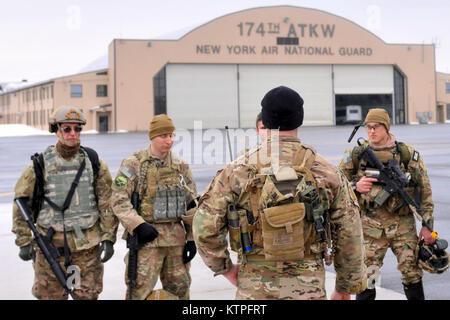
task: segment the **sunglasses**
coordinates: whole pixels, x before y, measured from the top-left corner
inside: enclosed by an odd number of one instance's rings
[[[72,131],[72,127],[68,126],[64,127],[62,127],[61,130],[65,133],[70,133]],[[82,131],[82,127],[80,126],[77,126],[73,127],[74,132],[77,132],[78,133]]]
[[[377,124],[373,126],[367,125],[365,126],[368,131],[372,130],[376,130],[375,131],[381,127],[383,125],[379,124]]]

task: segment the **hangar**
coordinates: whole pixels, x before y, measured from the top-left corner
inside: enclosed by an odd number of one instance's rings
[[[0,92],[0,123],[22,123],[46,129],[48,115],[61,104],[82,107],[89,118],[86,130],[111,131],[126,130],[130,131],[147,130],[152,115],[167,113],[174,121],[177,128],[193,129],[199,122],[202,128],[253,128],[256,114],[260,111],[260,101],[267,91],[279,85],[288,86],[298,91],[305,101],[305,126],[329,126],[353,123],[363,119],[370,108],[381,107],[389,111],[393,124],[409,124],[450,122],[450,75],[435,71],[435,48],[433,44],[388,44],[366,29],[346,19],[321,10],[292,6],[276,6],[248,9],[219,17],[196,28],[176,40],[157,40],[115,39],[110,43],[105,68],[22,86],[17,89]]]
[[[115,39],[109,46],[109,56],[110,84],[114,93],[112,104],[114,126],[119,129],[128,128],[137,120],[140,127],[145,127],[152,114],[166,113],[173,118],[177,127],[193,129],[194,121],[202,121],[204,128],[220,128],[226,125],[236,128],[253,127],[255,115],[260,111],[260,102],[264,94],[273,87],[285,85],[297,90],[304,98],[305,116],[304,125],[336,125],[349,123],[365,116],[369,108],[378,107],[387,108],[394,124],[417,123],[424,117],[429,121],[435,121],[436,93],[435,53],[433,45],[413,44],[388,44],[364,28],[344,18],[319,10],[288,6],[279,6],[250,9],[223,16],[198,27],[177,40],[137,40]],[[138,120],[132,116],[136,113],[149,115]]]

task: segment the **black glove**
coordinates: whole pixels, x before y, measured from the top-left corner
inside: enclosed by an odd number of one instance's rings
[[[27,245],[20,247],[19,256],[22,260],[27,261],[31,260],[35,261],[35,258],[36,254],[33,246],[31,243]]]
[[[187,241],[184,247],[183,252],[183,263],[185,264],[189,262],[193,259],[196,254],[197,250],[196,251],[196,246],[194,241]]]
[[[144,244],[153,241],[158,235],[158,231],[150,224],[146,222],[144,222],[136,227],[134,231],[137,234],[139,243]]]
[[[100,257],[101,257],[103,253],[103,258],[101,258],[101,261],[103,263],[107,262],[113,255],[114,253],[113,242],[108,240],[104,240],[106,241],[102,241],[100,245],[100,251],[99,253]]]

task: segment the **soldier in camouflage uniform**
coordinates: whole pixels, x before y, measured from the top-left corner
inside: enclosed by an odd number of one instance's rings
[[[190,265],[189,261],[194,257],[196,250],[191,229],[192,217],[188,218],[194,211],[186,212],[186,205],[196,201],[196,187],[189,166],[171,150],[175,128],[170,118],[166,115],[157,115],[151,120],[149,133],[151,144],[147,149],[136,152],[129,157],[123,160],[117,176],[114,181],[112,187],[111,207],[125,228],[124,239],[129,235],[137,234],[138,240],[142,247],[138,252],[137,275],[137,285],[132,291],[132,299],[144,300],[151,294],[159,275],[162,283],[163,289],[181,299],[189,299],[189,290],[191,279],[189,271]],[[140,206],[136,212],[131,203],[131,196],[134,191],[139,192]],[[126,275],[126,282],[128,289],[125,297],[129,298],[130,282]],[[126,261],[128,274],[128,255]]]
[[[256,118],[256,132],[262,141],[263,140],[267,137],[267,129],[262,122],[262,112],[259,112]]]
[[[333,261],[337,272],[336,285],[331,299],[349,299],[350,295],[364,290],[366,285],[362,231],[357,200],[342,172],[314,151],[312,147],[302,144],[297,137],[297,129],[303,122],[303,101],[296,91],[285,87],[277,87],[268,92],[262,100],[262,120],[268,132],[268,137],[256,150],[240,157],[219,171],[200,199],[193,226],[194,236],[200,255],[207,266],[217,275],[221,274],[237,287],[236,299],[326,299],[324,258],[329,265]],[[229,255],[227,236],[228,231],[231,249],[237,252],[239,263],[234,265]],[[332,246],[331,255],[328,249]]]
[[[414,199],[420,203],[424,219],[431,227],[433,223],[433,204],[431,194],[431,188],[425,165],[417,150],[410,146],[396,140],[395,136],[390,131],[390,117],[385,109],[371,109],[367,115],[365,122],[368,138],[361,146],[346,150],[344,157],[339,166],[351,182],[359,201],[363,226],[366,252],[365,262],[367,266],[369,283],[375,281],[383,262],[387,249],[391,248],[398,261],[398,268],[402,275],[402,281],[407,299],[424,299],[422,280],[422,271],[418,264],[415,252],[419,240],[416,231],[416,225],[413,214],[409,207],[404,205],[397,213],[392,212],[402,201],[398,195],[391,195],[380,208],[374,201],[382,189],[382,185],[376,184],[377,179],[366,174],[366,165],[364,160],[358,160],[357,155],[368,145],[372,148],[379,159],[385,164],[390,159],[396,159],[402,171],[411,175],[411,180],[406,190]],[[356,296],[357,300],[371,300],[376,298],[376,287],[368,285],[368,289]],[[424,225],[419,234],[419,238],[424,237],[425,243],[431,243],[435,241],[430,232]],[[414,193],[418,193],[418,199]]]
[[[33,162],[25,170],[15,185],[15,198],[27,198],[35,216],[37,228],[42,235],[46,235],[51,229],[55,231],[51,241],[62,255],[57,259],[64,271],[70,263],[80,268],[81,279],[79,288],[75,287],[74,294],[77,299],[97,299],[103,288],[103,263],[110,259],[113,254],[113,244],[115,243],[118,221],[109,208],[109,201],[112,180],[107,164],[97,157],[98,172],[94,173],[94,165],[87,152],[87,148],[80,147],[80,132],[86,121],[81,109],[72,107],[62,107],[55,111],[50,120],[50,132],[55,132],[59,140],[56,146],[49,146],[42,155],[43,177],[43,188],[45,199],[38,207],[31,206],[38,196],[34,191],[37,180]],[[63,297],[63,290],[40,249],[33,241],[31,232],[16,204],[13,205],[13,223],[12,232],[16,234],[15,244],[20,247],[19,257],[25,261],[33,259],[35,277],[32,293],[37,299],[67,299],[67,295]],[[57,209],[62,207],[83,159],[86,165],[63,220],[61,211]],[[67,237],[64,242],[64,232]],[[67,260],[63,256],[67,253]]]

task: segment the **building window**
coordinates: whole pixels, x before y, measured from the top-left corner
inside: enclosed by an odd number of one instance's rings
[[[167,113],[167,109],[166,100],[167,100],[166,93],[166,70],[165,66],[154,76],[153,80],[154,98],[154,115],[162,114],[166,114]]]
[[[405,81],[403,76],[400,71],[396,68],[394,68],[394,95],[395,117],[395,124],[405,124],[406,120],[405,103]]]
[[[447,81],[446,84],[446,94],[450,94],[450,82]]]
[[[446,107],[446,120],[450,120],[450,104],[447,104]]]
[[[73,98],[82,97],[82,85],[71,85],[71,97]]]
[[[107,97],[107,85],[97,85],[96,87],[97,97]]]

